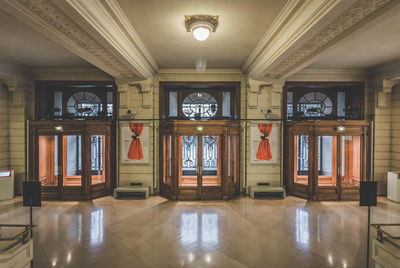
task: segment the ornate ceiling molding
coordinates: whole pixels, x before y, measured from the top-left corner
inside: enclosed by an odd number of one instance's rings
[[[139,64],[129,64],[123,55],[119,55],[114,51],[110,51],[109,47],[98,41],[89,34],[87,29],[83,29],[71,16],[66,14],[65,10],[60,9],[57,2],[53,2],[50,0],[3,0],[0,4],[4,9],[14,16],[69,50],[115,78],[127,78],[131,79],[146,78],[155,73],[147,69],[153,69],[144,67]],[[83,1],[78,0],[74,1],[68,1],[78,3]],[[103,23],[110,23],[109,20]]]
[[[262,53],[273,40],[282,29],[288,22],[293,15],[300,7],[304,1],[302,0],[289,0],[284,6],[277,16],[273,23],[268,29],[255,48],[249,57],[245,62],[242,67],[243,72],[246,72],[255,62]]]
[[[297,67],[309,60],[317,54],[331,46],[343,38],[347,34],[351,33],[356,27],[368,18],[372,17],[372,15],[378,15],[379,11],[388,4],[394,0],[360,0],[338,18],[331,23],[309,41],[293,53],[269,72],[272,76],[277,78],[285,75]]]
[[[321,22],[336,6],[340,5],[342,0],[289,0],[284,7],[270,28],[269,28],[261,41],[261,44],[257,45],[256,50],[252,53],[253,59],[251,63],[247,61],[248,66],[242,66],[250,76],[256,79],[261,79],[275,66],[300,44],[305,41]]]
[[[158,68],[156,63],[145,46],[143,42],[120,7],[116,0],[99,0],[95,1],[91,0],[67,0],[67,3],[78,12],[81,16],[101,37],[107,44],[110,49],[124,64],[127,67],[140,78],[148,78],[154,75]]]
[[[269,77],[282,79],[286,78],[307,65],[316,60],[321,53],[370,20],[386,11],[397,0],[359,0],[339,15],[335,15],[338,9],[342,11],[348,2],[342,0],[328,1],[320,1],[306,0],[300,1],[290,0],[281,13],[285,14],[294,18],[302,18],[296,22],[292,19],[278,29],[277,25],[270,28],[265,37],[258,46],[259,50],[252,53],[253,59],[249,58],[242,68],[253,78]],[[329,24],[326,24],[326,18],[336,16]],[[285,21],[281,19],[282,23]],[[268,35],[272,37],[267,38]]]

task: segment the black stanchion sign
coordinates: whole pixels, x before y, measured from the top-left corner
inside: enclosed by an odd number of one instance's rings
[[[23,185],[23,206],[31,207],[41,207],[41,183],[39,182],[24,182]]]
[[[377,182],[361,182],[360,185],[360,206],[377,206]]]

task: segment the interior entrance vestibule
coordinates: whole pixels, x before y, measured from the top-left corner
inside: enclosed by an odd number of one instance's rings
[[[313,200],[358,200],[360,182],[365,181],[370,179],[370,161],[369,154],[370,132],[370,124],[366,121],[315,121],[313,122],[291,122],[287,123],[286,141],[287,147],[286,153],[288,157],[286,164],[287,169],[286,176],[286,185],[290,194],[296,196]]]
[[[43,199],[88,200],[109,195],[115,183],[114,171],[115,167],[114,157],[115,151],[115,130],[116,106],[115,99],[116,89],[113,82],[49,81],[36,81],[35,86],[35,119],[29,123],[29,180],[40,182]]]
[[[160,147],[161,157],[161,165],[160,192],[161,194],[174,200],[213,199],[227,199],[239,193],[239,133],[240,127],[238,122],[229,121],[196,122],[188,121],[183,122],[163,122],[160,135],[161,139]]]
[[[239,193],[239,157],[240,125],[239,120],[240,108],[240,84],[228,82],[166,82],[160,84],[160,118],[165,119],[160,122],[160,194],[174,200],[213,199],[226,199]]]

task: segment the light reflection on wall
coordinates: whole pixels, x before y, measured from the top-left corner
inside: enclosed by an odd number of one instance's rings
[[[189,246],[193,244],[196,244],[206,249],[216,247],[219,243],[219,219],[217,213],[205,213],[200,215],[197,213],[190,212],[181,214],[180,221],[180,242],[182,246]]]
[[[91,213],[91,217],[90,215],[91,220],[90,229],[90,244],[92,247],[100,245],[103,242],[104,226],[103,209],[98,209],[100,210],[92,211]]]
[[[296,229],[296,242],[301,246],[305,246],[309,244],[310,235],[309,226],[309,216],[308,212],[297,207],[296,212],[296,225],[295,223]]]

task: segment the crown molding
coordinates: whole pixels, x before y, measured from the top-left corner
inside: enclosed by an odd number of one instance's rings
[[[189,68],[191,69],[183,69],[175,68],[177,69],[171,68],[166,68],[162,69],[159,69],[157,73],[158,74],[243,74],[242,70],[240,69],[207,69],[205,70],[206,71],[200,72],[195,69]]]
[[[100,35],[104,42],[107,42],[108,47],[112,50],[113,54],[121,60],[137,77],[146,79],[154,75],[158,67],[155,61],[150,54],[150,53],[122,10],[116,0],[105,0],[101,1],[85,0],[67,0],[67,3],[79,13],[84,20]]]
[[[151,76],[155,73],[154,68],[149,62],[155,64],[151,56],[146,58],[142,55],[150,55],[136,34],[133,29],[128,27],[124,17],[119,19],[125,26],[126,32],[119,28],[114,16],[111,12],[118,12],[117,8],[109,1],[113,9],[99,1],[75,0],[62,1],[48,0],[2,0],[0,3],[1,8],[26,24],[54,41],[110,75],[119,79],[141,78],[143,79]],[[76,18],[78,16],[85,21],[94,23],[81,24]],[[102,40],[95,38],[93,33],[107,37]],[[137,40],[134,46],[132,46],[132,41],[128,42],[128,40]],[[98,30],[101,25],[104,29],[99,34]],[[129,31],[131,34],[129,39],[125,33]],[[138,52],[137,47],[142,47],[141,52]],[[74,8],[78,6],[80,7],[79,11]],[[83,9],[89,6],[90,10]],[[127,48],[128,44],[131,45],[130,49]],[[88,15],[85,18],[82,14]],[[110,31],[116,31],[111,34]]]
[[[354,31],[374,17],[382,14],[386,10],[388,9],[390,3],[395,3],[395,0],[360,0],[351,7],[332,22],[305,44],[295,51],[288,57],[271,70],[270,74],[275,77],[282,77],[287,76],[296,71],[296,68],[301,69],[306,62],[309,66],[311,58],[317,59],[317,55],[322,53],[322,52],[341,40],[346,36]]]
[[[152,68],[155,72],[158,70],[158,66],[155,60],[152,56],[142,40],[141,39],[139,35],[133,27],[128,18],[119,5],[116,0],[106,0],[107,5],[108,5],[113,12],[115,16],[113,17],[117,18],[123,27],[123,29],[127,31],[128,37],[132,40],[134,45],[135,45],[139,52],[143,54],[143,56],[148,62],[151,66]]]
[[[300,71],[285,79],[289,82],[304,81],[336,81],[365,81],[368,74],[368,70],[364,69],[304,69]]]
[[[392,60],[376,66],[369,68],[368,71],[369,75],[375,77],[379,78],[392,79],[397,79],[400,75],[400,58],[397,59],[393,60]]]
[[[130,76],[131,71],[112,55],[105,50],[99,43],[86,33],[83,29],[67,16],[49,0],[5,0],[0,2],[1,7],[15,17],[34,29],[43,34],[62,46],[114,77],[125,77]]]
[[[310,30],[314,27],[333,9],[342,1],[340,0],[289,0],[279,14],[276,20],[268,30],[261,41],[261,44],[257,45],[258,50],[252,52],[253,57],[252,61],[245,61],[248,65],[243,66],[247,73],[253,78],[258,79],[267,74],[270,69],[281,61],[289,52],[306,38]]]
[[[304,1],[293,3],[289,1],[287,5],[297,9],[290,15],[294,18],[290,20],[276,34],[270,33],[272,40],[267,41],[263,40],[261,41],[267,44],[254,60],[248,66],[244,65],[246,71],[252,78],[259,78],[265,76],[284,79],[305,67],[320,57],[324,51],[341,40],[346,36],[374,18],[382,14],[399,1],[393,0],[358,0],[349,7],[346,7],[352,3],[341,0],[324,1],[304,0]],[[282,12],[290,13],[288,6],[287,10]],[[328,18],[333,18],[329,23]]]
[[[304,0],[290,0],[286,2],[286,3],[275,19],[272,24],[265,33],[257,45],[243,65],[242,68],[243,72],[246,72],[252,65],[277,35],[288,22],[293,15],[300,7],[303,4]]]

